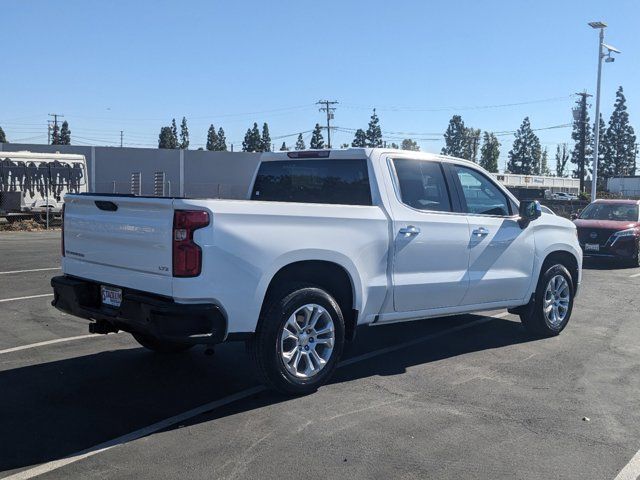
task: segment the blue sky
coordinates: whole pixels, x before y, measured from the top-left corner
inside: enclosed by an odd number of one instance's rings
[[[640,3],[632,0],[520,1],[325,1],[231,2],[209,1],[69,1],[3,0],[1,33],[4,74],[1,81],[0,123],[11,141],[46,142],[47,113],[63,113],[70,124],[74,144],[118,144],[121,129],[127,146],[154,146],[161,126],[184,115],[188,119],[193,149],[205,143],[207,125],[222,126],[237,150],[251,122],[269,122],[272,138],[308,130],[324,119],[314,102],[326,98],[339,101],[334,125],[345,128],[365,128],[374,105],[377,109],[387,139],[405,136],[401,132],[415,132],[423,151],[440,151],[442,134],[452,114],[460,113],[468,126],[493,131],[514,131],[527,114],[534,128],[571,123],[572,94],[585,89],[595,94],[597,33],[585,24],[598,18],[608,23],[607,41],[624,51],[615,63],[604,65],[602,109],[607,121],[618,84],[625,87],[632,124],[640,129],[640,37],[637,33]],[[556,143],[570,141],[570,128],[537,132],[553,158]],[[502,135],[501,168],[513,138]],[[352,140],[352,134],[335,132],[334,145]]]

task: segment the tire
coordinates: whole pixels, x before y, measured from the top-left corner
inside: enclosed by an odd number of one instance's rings
[[[635,267],[640,267],[640,241],[636,244],[636,248],[634,256],[630,261],[630,266]]]
[[[180,353],[189,350],[194,345],[161,340],[151,336],[136,333],[132,333],[132,335],[139,344],[147,349],[157,353],[167,354]]]
[[[248,343],[248,350],[260,380],[270,388],[287,395],[303,395],[311,393],[328,381],[337,366],[343,350],[345,338],[344,319],[339,305],[331,295],[322,289],[311,285],[293,285],[280,291],[265,309],[259,321],[256,333]]]
[[[520,319],[527,331],[536,336],[543,337],[557,336],[566,327],[572,312],[575,290],[571,275],[563,264],[544,264],[536,289],[535,300],[520,311]],[[544,313],[546,305],[548,313]]]

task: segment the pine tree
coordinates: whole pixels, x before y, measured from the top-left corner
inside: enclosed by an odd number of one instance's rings
[[[256,122],[254,122],[253,127],[247,130],[243,143],[243,151],[248,152],[260,152],[262,147],[261,137],[260,132],[258,126]]]
[[[599,135],[598,158],[598,169],[601,176],[605,177],[609,176],[608,167],[607,163],[605,159],[607,150],[609,147],[606,125],[601,114],[600,113],[599,126]],[[594,125],[591,139],[592,141],[590,151],[593,159],[593,153],[595,149],[595,123]],[[591,167],[589,171],[592,175],[593,169]]]
[[[355,133],[354,139],[352,142],[351,146],[354,147],[365,147],[367,146],[367,142],[366,133],[361,129],[357,129]]]
[[[509,159],[507,168],[510,173],[530,175],[535,173],[535,167],[540,164],[541,150],[540,141],[531,128],[529,118],[525,117],[522,124],[515,134],[515,138],[512,149],[509,153]]]
[[[368,127],[365,133],[366,141],[366,146],[371,148],[382,147],[383,145],[381,128],[379,124],[379,119],[376,113],[375,107],[369,121]]]
[[[54,123],[51,130],[51,145],[59,145],[60,143],[60,132],[57,123]]]
[[[616,93],[616,99],[606,132],[605,137],[605,167],[603,171],[604,176],[621,176],[630,175],[635,173],[635,164],[636,136],[633,128],[630,124],[626,104],[626,99],[623,92],[623,88],[620,86]]]
[[[217,133],[213,124],[211,124],[209,128],[207,133],[206,150],[211,151],[216,151],[218,147],[218,142],[219,142]]]
[[[218,139],[216,147],[217,152],[218,151],[227,151],[227,146],[225,133],[222,127],[220,127],[218,131],[217,137]]]
[[[262,128],[261,143],[261,151],[266,152],[272,151],[271,150],[271,139],[269,131],[268,125],[265,121]]]
[[[189,133],[187,124],[186,117],[183,116],[183,118],[181,122],[180,133],[180,139],[179,148],[182,149],[188,149],[189,145]]]
[[[501,145],[496,136],[492,133],[488,132],[484,132],[483,139],[483,143],[481,148],[479,165],[488,171],[494,173],[498,173],[498,161],[500,153],[500,147]]]
[[[299,133],[298,137],[297,138],[295,146],[295,150],[305,150],[306,148],[303,138],[302,133]]]
[[[418,145],[414,140],[410,139],[404,139],[401,144],[400,148],[403,150],[414,151],[420,151],[420,147]]]
[[[324,149],[325,147],[324,141],[321,128],[319,124],[317,123],[314,128],[310,142],[310,149]]]
[[[454,115],[449,122],[447,129],[444,135],[445,145],[440,152],[445,155],[462,158],[464,154],[466,142],[466,129],[463,121],[460,115]]]
[[[480,142],[480,136],[481,132],[480,129],[468,128],[464,128],[464,142],[462,158],[473,161],[473,162],[477,163],[477,156],[479,148]]]
[[[559,177],[564,177],[567,175],[566,168],[568,162],[571,157],[571,153],[568,149],[567,143],[557,144],[555,160],[556,160],[556,175]]]
[[[177,147],[177,143],[172,131],[172,127],[166,126],[161,128],[159,136],[158,148],[163,149],[174,149]]]
[[[5,132],[3,130],[1,126],[0,129],[0,143],[9,143],[6,138]]]
[[[65,120],[62,124],[60,131],[59,138],[59,144],[62,145],[70,145],[71,143],[71,131],[70,131],[68,122]]]
[[[281,146],[280,151],[288,151],[289,149],[284,141],[283,141]]]
[[[172,141],[173,147],[170,147],[175,149],[179,147],[178,136],[176,123],[174,119],[176,118],[172,119],[171,129]]]
[[[576,101],[577,107],[573,110],[579,113],[574,119],[571,137],[575,142],[573,150],[571,154],[571,163],[576,166],[573,172],[573,178],[580,178],[580,169],[581,155],[583,143],[583,126],[582,122],[584,121],[585,150],[584,171],[586,177],[590,167],[592,155],[592,147],[591,130],[588,126],[590,125],[590,118],[587,110],[585,110],[585,118],[581,120],[580,115],[583,103],[587,100],[581,97]]]

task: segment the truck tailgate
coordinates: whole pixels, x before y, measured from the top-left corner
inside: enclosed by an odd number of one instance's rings
[[[165,198],[117,196],[105,195],[68,195],[65,200],[64,243],[65,257],[63,263],[63,273],[106,283],[166,295],[172,295],[172,245],[173,199]]]

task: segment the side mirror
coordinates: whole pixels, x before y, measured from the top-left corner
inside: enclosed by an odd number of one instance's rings
[[[570,219],[572,220],[576,220],[578,217],[578,213],[573,213],[570,215]]]
[[[540,203],[537,201],[521,201],[519,208],[520,224],[523,229],[532,221],[536,220],[541,216],[542,212]]]

